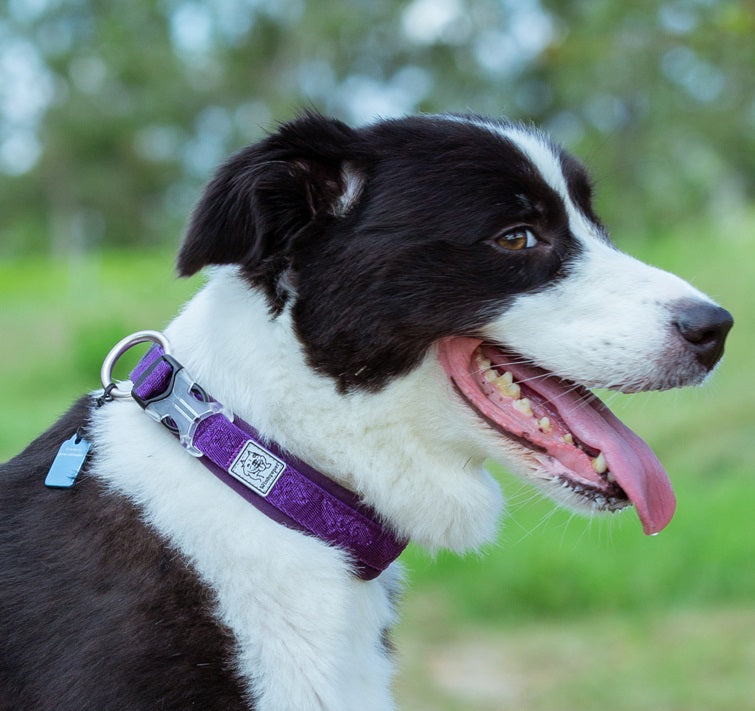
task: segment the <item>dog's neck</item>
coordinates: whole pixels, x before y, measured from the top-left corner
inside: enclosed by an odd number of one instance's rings
[[[232,266],[211,270],[209,284],[191,301],[166,331],[176,356],[212,395],[218,398],[267,437],[344,486],[356,492],[400,534],[430,549],[446,548],[461,551],[480,546],[494,537],[501,506],[501,490],[482,466],[485,456],[483,447],[471,452],[468,438],[456,437],[460,418],[469,416],[465,408],[455,408],[447,380],[433,352],[410,374],[394,380],[377,393],[339,394],[332,379],[315,373],[307,364],[304,350],[295,335],[288,310],[273,318],[263,295],[250,288]]]

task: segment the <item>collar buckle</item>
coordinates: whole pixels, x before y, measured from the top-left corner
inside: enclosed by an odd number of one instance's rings
[[[180,443],[191,456],[202,457],[204,453],[194,445],[194,437],[201,422],[214,415],[221,414],[233,422],[233,413],[227,410],[224,405],[210,398],[186,371],[182,365],[171,356],[163,354],[144,371],[133,385],[132,396],[150,417],[178,436]],[[164,373],[168,365],[169,380],[163,389],[156,394],[146,398],[139,397],[138,393],[153,374]]]

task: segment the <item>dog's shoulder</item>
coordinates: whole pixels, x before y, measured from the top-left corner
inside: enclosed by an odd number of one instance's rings
[[[232,668],[233,642],[230,632],[219,625],[212,613],[214,599],[182,557],[144,523],[136,508],[120,494],[107,490],[86,464],[70,489],[47,489],[43,482],[61,444],[81,427],[86,437],[94,401],[87,396],[21,453],[0,468],[0,698],[18,700],[17,708],[45,708],[52,698],[56,708],[99,709],[250,708],[242,703],[243,688]]]

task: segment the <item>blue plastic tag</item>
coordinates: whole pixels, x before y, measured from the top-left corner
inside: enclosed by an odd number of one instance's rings
[[[83,466],[90,448],[92,444],[77,433],[69,439],[63,442],[53,462],[45,480],[45,485],[49,487],[62,488],[69,488],[73,486],[77,477]]]

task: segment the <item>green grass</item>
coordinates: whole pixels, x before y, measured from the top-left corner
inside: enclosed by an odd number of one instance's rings
[[[609,519],[588,521],[554,509],[548,501],[514,505],[496,545],[478,556],[463,558],[441,553],[435,562],[424,552],[412,549],[405,556],[414,593],[438,597],[437,604],[453,611],[455,616],[474,623],[486,620],[511,623],[530,618],[563,618],[596,613],[662,611],[671,607],[692,607],[712,604],[745,605],[755,600],[755,544],[752,507],[755,500],[755,482],[748,472],[741,470],[717,476],[714,481],[704,481],[692,476],[677,476],[678,512],[670,527],[656,537],[645,538],[632,510]]]
[[[634,711],[750,711],[755,710],[753,672],[755,664],[755,611],[739,609],[680,610],[660,615],[601,615],[561,621],[530,621],[503,630],[489,624],[463,625],[451,623],[430,605],[412,598],[406,606],[406,621],[398,632],[399,661],[402,671],[396,685],[401,708],[410,711]]]
[[[54,421],[82,393],[99,387],[99,372],[103,359],[113,344],[131,332],[147,328],[160,329],[173,317],[179,307],[198,287],[199,280],[177,280],[173,272],[173,256],[168,253],[148,254],[110,253],[105,256],[92,255],[68,261],[51,261],[32,258],[0,263],[0,361],[3,365],[0,379],[3,407],[0,413],[0,461],[12,456],[25,443]],[[127,377],[129,361],[127,357],[117,371],[119,378]]]
[[[755,536],[753,531],[755,438],[751,369],[755,344],[755,221],[755,217],[721,229],[683,230],[632,249],[637,255],[683,276],[733,310],[736,321],[724,362],[705,388],[667,393],[609,397],[614,410],[652,444],[672,477],[680,504],[672,524],[657,537],[645,538],[633,512],[588,520],[560,511],[500,471],[510,508],[497,543],[480,554],[461,558],[442,553],[435,559],[412,547],[404,556],[410,585],[405,602],[406,614],[398,632],[405,671],[397,682],[403,709],[442,711],[456,709],[538,711],[579,709],[721,711],[755,708],[752,672],[755,655]],[[32,259],[0,264],[0,393],[0,461],[12,455],[53,420],[83,391],[98,388],[101,361],[112,344],[133,330],[162,327],[201,282],[174,280],[171,254],[136,255],[123,253],[89,257],[63,263]]]

